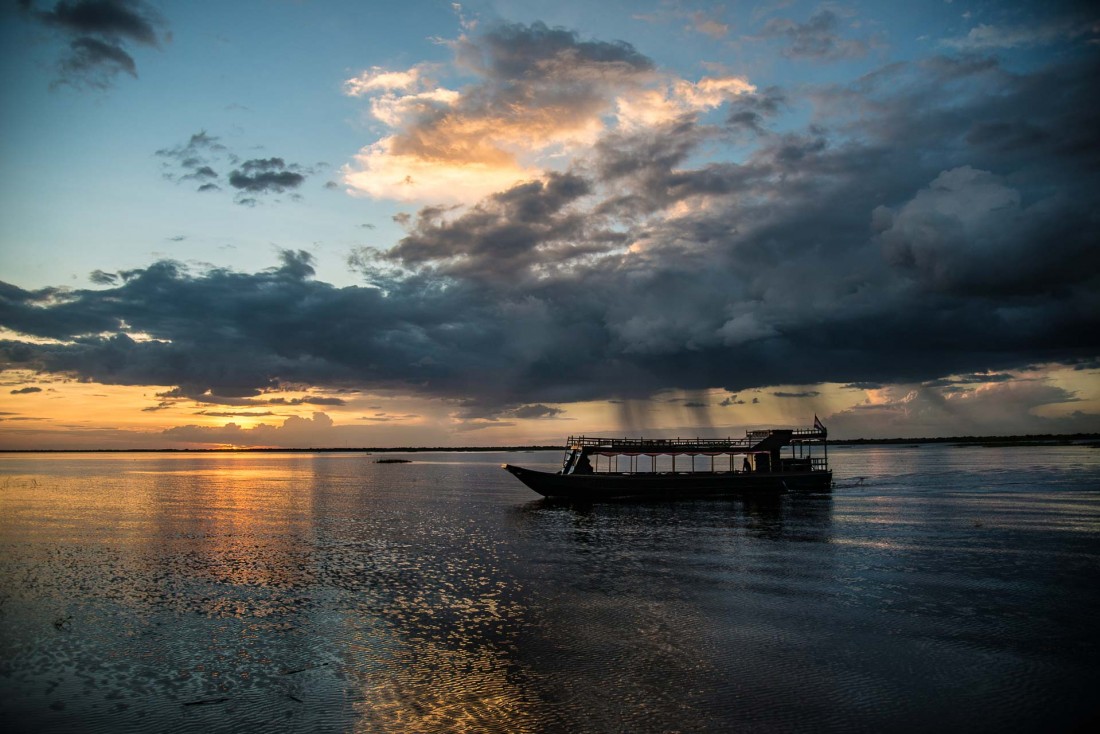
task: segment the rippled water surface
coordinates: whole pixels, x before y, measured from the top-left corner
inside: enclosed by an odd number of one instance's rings
[[[545,503],[499,468],[501,461],[556,469],[559,454],[411,454],[412,464],[380,464],[362,454],[85,454],[0,456],[0,718],[11,731],[359,731],[363,732],[960,731],[1065,730],[1094,719],[1100,708],[1095,684],[1100,674],[1100,449],[956,447],[830,449],[839,487],[829,496],[788,495],[775,500],[574,506]]]

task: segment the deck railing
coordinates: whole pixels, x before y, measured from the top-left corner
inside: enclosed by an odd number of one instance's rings
[[[681,452],[690,449],[713,450],[749,448],[758,442],[750,438],[700,439],[681,439],[612,438],[580,436],[576,437],[570,436],[567,444],[572,447],[587,447],[614,450],[672,450]]]
[[[789,434],[791,443],[816,442],[826,439],[826,434],[818,429],[797,429],[795,430],[763,430],[749,431],[744,438],[734,438],[730,437],[718,439],[688,438],[675,438],[669,439],[572,436],[568,438],[568,446],[580,448],[598,448],[607,451],[636,452],[640,453],[655,452],[668,452],[685,453],[693,450],[715,452],[733,451],[737,452],[752,448],[775,433]]]

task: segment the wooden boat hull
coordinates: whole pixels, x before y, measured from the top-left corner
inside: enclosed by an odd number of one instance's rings
[[[658,500],[723,497],[750,494],[766,494],[777,495],[789,491],[827,492],[831,488],[832,472],[828,470],[758,473],[745,472],[643,473],[625,474],[621,473],[563,474],[538,471],[508,464],[501,466],[534,491],[545,497],[585,501],[640,499]]]

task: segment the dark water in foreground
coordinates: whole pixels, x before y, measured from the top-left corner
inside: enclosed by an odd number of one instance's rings
[[[0,719],[10,731],[204,731],[521,732],[800,731],[1058,731],[1096,719],[1100,666],[1100,449],[870,448],[830,450],[839,486],[831,496],[787,496],[771,502],[726,501],[579,507],[548,505],[497,467],[501,461],[556,468],[559,454],[419,454],[412,465],[379,465],[362,455],[68,455],[0,457]]]

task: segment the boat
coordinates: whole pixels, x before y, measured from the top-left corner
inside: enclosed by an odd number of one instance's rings
[[[509,464],[501,465],[525,485],[544,497],[578,501],[687,499],[727,497],[745,495],[776,495],[794,491],[828,492],[832,485],[832,472],[828,466],[826,427],[815,416],[813,429],[770,428],[747,431],[744,438],[706,439],[681,439],[611,438],[580,436],[568,437],[561,470],[554,472],[539,471]],[[671,456],[670,470],[657,470],[660,456]],[[699,456],[709,457],[709,468],[698,470]]]

